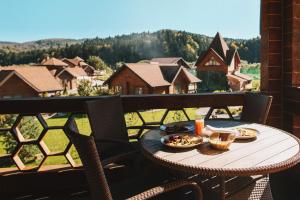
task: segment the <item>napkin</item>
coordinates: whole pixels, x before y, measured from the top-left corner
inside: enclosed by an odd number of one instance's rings
[[[213,132],[225,133],[229,133],[237,135],[235,136],[239,135],[239,134],[238,130],[237,130],[230,128],[219,128],[208,125],[206,125],[206,127],[204,131],[207,135],[209,135]]]

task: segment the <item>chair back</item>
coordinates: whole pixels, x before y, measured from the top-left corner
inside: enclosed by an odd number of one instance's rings
[[[97,200],[101,199],[106,200],[112,200],[112,196],[107,182],[101,162],[93,136],[87,136],[81,135],[72,131],[72,128],[71,131],[68,131],[68,135],[76,148],[77,152],[78,152],[84,168],[86,176],[90,191],[91,199],[93,200]]]
[[[93,135],[96,141],[100,139],[111,139],[127,141],[129,140],[125,121],[122,100],[120,96],[111,96],[99,100],[87,101],[86,104],[86,109],[91,127]],[[100,151],[103,152],[109,152],[113,145],[109,144],[101,144]]]
[[[242,110],[241,117],[241,121],[243,121],[255,123],[266,124],[267,119],[269,111],[271,106],[272,100],[272,96],[256,93],[246,93],[244,100],[243,108]]]

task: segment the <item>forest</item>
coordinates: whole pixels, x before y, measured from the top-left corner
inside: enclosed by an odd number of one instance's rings
[[[39,63],[45,56],[54,56],[58,58],[68,57],[69,58],[79,56],[86,60],[90,56],[100,56],[107,64],[113,68],[119,62],[137,62],[141,60],[146,60],[155,57],[182,57],[190,62],[194,62],[202,51],[206,50],[213,38],[204,35],[191,33],[183,31],[167,30],[168,29],[150,33],[151,32],[135,33],[105,38],[97,38],[81,40],[59,39],[52,39],[42,40],[24,43],[18,43],[0,42],[0,65],[5,66],[7,65],[18,64]],[[241,59],[251,63],[257,63],[260,59],[260,37],[249,39],[250,40],[240,39],[224,38],[230,47],[238,49]]]

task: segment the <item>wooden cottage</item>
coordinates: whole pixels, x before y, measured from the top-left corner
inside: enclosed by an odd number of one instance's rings
[[[81,67],[89,76],[93,76],[96,70],[95,69],[95,68],[89,65],[81,58],[77,56],[75,58],[71,59],[65,58],[61,60],[68,65],[70,67]]]
[[[126,63],[107,80],[103,83],[109,85],[109,88],[116,92],[123,94],[163,94],[186,93],[192,93],[196,92],[197,88],[196,83],[200,82],[200,80],[189,72],[185,67],[172,64],[173,65],[164,65],[144,63]]]
[[[77,92],[78,82],[83,79],[89,79],[88,75],[87,74],[82,68],[77,66],[78,67],[68,67],[63,70],[55,76],[56,80],[58,80],[64,89],[65,90],[69,92]]]
[[[218,73],[218,77],[222,77],[226,78],[230,88],[234,91],[247,90],[251,89],[251,77],[246,75],[242,75],[239,71],[240,71],[240,66],[241,60],[238,51],[235,49],[230,49],[220,33],[217,33],[213,40],[208,49],[199,56],[195,64],[197,71],[200,76],[204,74],[213,73],[214,75]],[[209,81],[216,81],[218,82],[217,78],[213,78],[210,76],[212,80]]]
[[[15,97],[22,97],[45,96],[52,96],[57,94],[64,89],[59,84],[55,79],[52,74],[48,71],[46,67],[20,66],[15,66],[11,67],[0,67],[0,97],[6,98]]]

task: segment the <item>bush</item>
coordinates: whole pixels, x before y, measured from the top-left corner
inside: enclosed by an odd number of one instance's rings
[[[77,92],[78,90],[78,95],[81,96],[91,96],[93,94],[94,90],[94,87],[93,89],[91,81],[83,79],[84,80],[80,80],[78,85]]]

